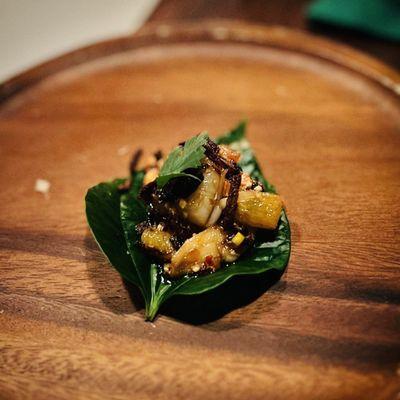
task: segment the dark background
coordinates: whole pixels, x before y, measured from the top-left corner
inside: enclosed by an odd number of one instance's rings
[[[351,46],[376,57],[395,68],[400,68],[400,44],[377,38],[348,29],[318,24],[310,24],[305,17],[305,11],[310,1],[306,0],[182,0],[162,0],[150,18],[150,21],[165,22],[176,20],[188,20],[192,21],[207,18],[226,18],[272,25],[276,24],[307,31]]]

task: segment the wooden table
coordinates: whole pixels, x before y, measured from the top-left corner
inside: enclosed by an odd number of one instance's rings
[[[239,24],[203,23],[199,25],[174,24],[144,28],[137,36],[106,42],[77,51],[36,68],[0,87],[0,399],[295,399],[304,400],[371,399],[392,400],[400,388],[398,366],[400,351],[399,329],[400,257],[400,145],[399,74],[377,61],[340,46],[285,29]],[[243,115],[249,117],[249,136],[266,175],[284,197],[293,233],[293,250],[288,270],[280,281],[258,279],[240,279],[208,297],[182,298],[162,310],[154,324],[143,322],[142,304],[134,288],[123,283],[98,250],[85,221],[83,198],[87,188],[103,180],[125,175],[130,151],[139,145],[151,151],[161,147],[165,150],[206,127],[214,135],[234,125]],[[34,192],[35,179],[46,178],[52,183],[48,196]]]

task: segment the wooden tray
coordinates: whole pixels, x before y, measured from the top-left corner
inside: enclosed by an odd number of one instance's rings
[[[138,35],[105,42],[65,55],[20,75],[0,87],[0,205],[0,398],[78,399],[393,399],[399,387],[398,366],[400,351],[399,329],[400,193],[400,79],[397,73],[363,54],[308,35],[276,27],[266,28],[235,23],[205,22],[199,25],[158,26],[145,28]],[[238,287],[228,283],[223,298],[182,298],[183,305],[172,303],[153,324],[145,322],[134,288],[124,285],[117,273],[107,265],[89,233],[85,220],[83,199],[87,188],[103,180],[125,175],[130,152],[139,146],[150,150],[167,149],[188,136],[207,128],[213,135],[227,130],[245,116],[249,121],[249,136],[265,172],[285,199],[293,231],[293,252],[287,273],[271,289],[247,279]],[[48,196],[34,192],[36,178],[47,179],[52,185]]]

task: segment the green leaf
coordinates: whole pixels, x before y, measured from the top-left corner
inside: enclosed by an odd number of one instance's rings
[[[120,208],[120,220],[122,224],[122,229],[124,237],[131,259],[131,261],[135,269],[139,286],[141,287],[146,305],[148,304],[153,296],[152,289],[151,260],[139,245],[140,238],[136,230],[137,223],[138,224],[146,219],[147,214],[145,205],[138,199],[136,187],[140,187],[143,177],[143,172],[137,172],[132,177],[133,186],[129,193],[121,196]]]
[[[146,305],[146,318],[150,320],[154,319],[160,306],[169,298],[175,295],[194,295],[206,292],[219,286],[234,276],[260,274],[272,269],[283,271],[288,263],[290,252],[290,229],[286,214],[283,212],[276,232],[258,231],[256,236],[255,247],[234,262],[223,267],[214,273],[197,277],[185,277],[169,282],[164,279],[158,266],[145,253],[138,244],[139,238],[135,229],[135,225],[143,221],[140,216],[144,205],[137,198],[137,192],[133,190],[121,197],[121,220],[130,253],[143,289]],[[263,177],[253,153],[244,135],[245,131],[245,123],[243,122],[230,132],[217,140],[218,143],[227,143],[242,153],[241,167],[253,177],[261,180],[269,191],[275,190]],[[136,173],[133,178],[134,186],[140,187],[143,176]]]
[[[234,129],[216,139],[216,144],[229,144],[232,149],[241,153],[240,165],[244,172],[248,173],[253,178],[264,184],[265,191],[276,193],[274,186],[267,181],[264,177],[250,145],[245,136],[247,121],[241,121]]]
[[[123,183],[126,179],[118,179],[111,182],[101,183],[89,189],[86,195],[85,201],[86,205],[86,214],[89,226],[98,245],[109,261],[117,270],[123,278],[139,286],[137,273],[130,257],[122,229],[120,217],[120,195],[117,187]]]
[[[146,206],[137,198],[143,179],[143,172],[137,172],[132,177],[132,186],[128,193],[120,196],[117,187],[125,180],[117,180],[107,183],[102,183],[90,189],[86,197],[86,206],[87,218],[92,231],[99,245],[111,263],[124,278],[136,284],[142,292],[146,305],[146,317],[149,321],[154,319],[161,305],[169,298],[175,295],[194,295],[206,292],[219,286],[234,276],[260,274],[271,269],[283,271],[288,263],[290,252],[290,227],[284,210],[276,232],[257,231],[255,246],[236,261],[221,268],[212,274],[196,277],[184,277],[171,282],[163,278],[160,267],[142,249],[138,243],[139,239],[135,226],[146,219]],[[268,183],[263,176],[249,144],[245,138],[245,122],[241,122],[236,128],[216,140],[218,144],[229,144],[243,154],[240,163],[244,171],[248,172],[251,176],[263,182],[267,190],[274,192],[273,186]],[[203,157],[204,153],[200,156],[199,145],[188,139],[187,155],[183,155],[184,150],[178,148],[173,151],[175,157],[192,158],[191,167]],[[173,168],[182,168],[187,169],[188,161],[179,160],[175,165],[168,166],[166,176],[182,172],[173,172]]]
[[[249,253],[244,255],[237,261],[224,267],[219,269],[215,273],[195,278],[191,278],[191,282],[182,286],[176,290],[174,294],[189,295],[200,294],[217,287],[234,276],[243,275],[259,274],[272,269],[283,271],[288,263],[290,252],[290,230],[286,215],[283,212],[278,229],[276,238],[272,241],[264,242],[259,236],[254,248]]]
[[[217,138],[215,141],[218,144],[225,144],[230,145],[233,143],[238,142],[245,138],[245,134],[246,130],[247,122],[248,121],[244,120],[240,122],[239,123],[236,127]]]
[[[183,147],[179,146],[174,149],[168,156],[161,169],[157,182],[158,187],[162,187],[171,179],[182,176],[189,176],[195,179],[199,180],[197,177],[190,174],[184,173],[184,171],[190,168],[196,168],[201,165],[201,161],[204,157],[204,152],[205,150],[203,146],[206,142],[208,137],[207,133],[203,133],[186,141]]]
[[[270,232],[259,230],[257,231],[255,244],[253,249],[246,253],[235,262],[217,270],[215,273],[194,278],[190,278],[190,283],[181,286],[179,289],[175,290],[174,294],[188,295],[200,294],[217,287],[234,276],[241,275],[259,274],[271,269],[282,271],[285,269],[288,263],[290,254],[290,226],[285,211],[282,211],[281,219],[272,241]],[[266,191],[276,193],[275,188],[264,178],[254,154],[245,136],[246,125],[246,121],[242,121],[232,130],[221,136],[214,141],[219,144],[229,144],[231,148],[235,149],[241,153],[240,165],[245,172],[249,173],[251,177],[258,180],[264,184]]]
[[[200,179],[196,176],[191,174],[185,173],[173,173],[166,175],[157,177],[157,186],[161,188],[170,180],[174,178],[181,177],[190,177],[200,182]]]
[[[130,255],[138,277],[139,285],[141,286],[146,306],[146,319],[153,320],[160,306],[166,299],[172,295],[175,288],[179,287],[182,282],[177,286],[177,282],[169,283],[164,283],[159,266],[149,257],[139,244],[140,238],[136,230],[136,225],[145,220],[146,216],[145,206],[137,197],[137,191],[134,189],[141,186],[143,178],[143,173],[139,172],[132,175],[132,189],[126,194],[121,197],[121,202],[120,209],[122,226]]]

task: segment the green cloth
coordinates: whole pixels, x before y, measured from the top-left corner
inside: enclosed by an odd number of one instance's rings
[[[308,18],[312,21],[330,24],[361,31],[379,37],[396,41],[400,41],[400,0],[317,0],[312,2],[308,9],[307,14]]]

